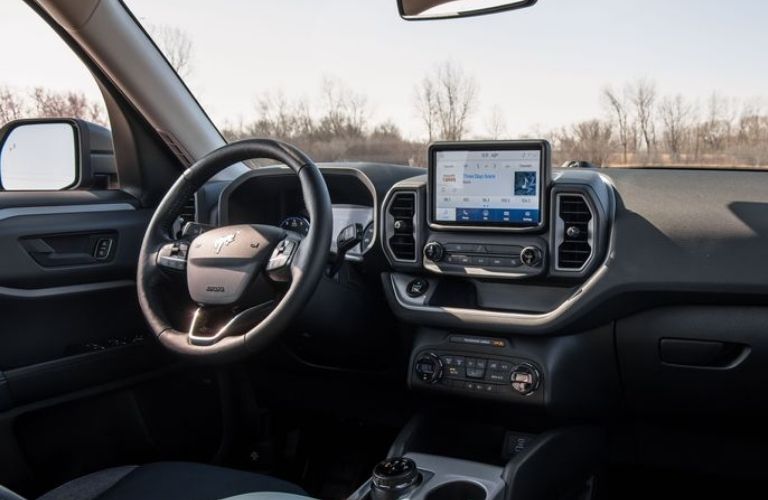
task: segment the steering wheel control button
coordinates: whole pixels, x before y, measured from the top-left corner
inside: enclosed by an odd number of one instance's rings
[[[157,262],[160,267],[177,271],[182,271],[186,269],[189,246],[186,242],[177,241],[163,246],[158,253]]]
[[[540,250],[535,247],[530,246],[522,249],[520,253],[520,260],[527,266],[532,267],[536,266],[541,263],[542,258],[542,254]]]
[[[442,379],[443,373],[443,363],[439,357],[433,353],[427,353],[420,356],[415,363],[415,369],[417,377],[423,382],[431,384],[437,383]]]
[[[533,365],[526,363],[515,366],[512,370],[510,380],[513,389],[518,393],[522,395],[530,395],[537,389],[540,383],[540,376],[538,371]]]
[[[426,293],[429,288],[429,283],[426,279],[420,278],[416,278],[409,282],[406,288],[406,293],[409,297],[413,298],[417,298],[422,296]]]
[[[299,242],[289,237],[280,241],[275,247],[264,269],[269,273],[269,277],[274,281],[283,282],[290,280],[290,265],[294,255],[299,245]]]
[[[444,252],[444,248],[440,243],[436,242],[428,242],[424,249],[424,254],[425,258],[429,260],[435,262],[440,262],[443,258]]]

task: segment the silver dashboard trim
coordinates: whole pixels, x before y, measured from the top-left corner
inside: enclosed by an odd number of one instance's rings
[[[588,293],[607,272],[609,268],[606,262],[579,288],[555,309],[544,313],[528,313],[493,311],[451,307],[441,307],[425,305],[425,301],[415,302],[410,301],[400,290],[396,279],[397,273],[391,273],[390,278],[390,283],[395,298],[399,306],[411,311],[435,314],[446,314],[466,321],[471,319],[488,320],[509,320],[520,324],[533,326],[554,320],[564,314]]]
[[[427,270],[436,274],[448,276],[487,278],[498,278],[517,279],[528,278],[536,276],[532,274],[509,272],[490,271],[484,268],[468,266],[463,267],[463,271],[446,271],[442,269],[434,263],[425,259],[423,261],[423,267]]]
[[[92,213],[135,210],[134,206],[128,203],[109,203],[105,204],[90,204],[68,205],[35,206],[19,207],[12,207],[0,209],[0,221],[20,216],[43,215],[78,214],[79,213]]]

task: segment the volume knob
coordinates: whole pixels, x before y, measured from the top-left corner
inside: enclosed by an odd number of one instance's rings
[[[536,266],[540,263],[542,259],[542,255],[541,251],[537,248],[532,246],[527,247],[523,248],[520,254],[520,260],[527,266],[532,267]]]
[[[444,251],[443,246],[437,242],[428,242],[424,249],[424,256],[429,260],[434,262],[438,262],[443,259]]]

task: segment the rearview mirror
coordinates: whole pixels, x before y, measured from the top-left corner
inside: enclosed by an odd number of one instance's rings
[[[417,20],[440,19],[475,16],[529,7],[535,4],[538,0],[398,0],[398,5],[401,17],[407,20]]]

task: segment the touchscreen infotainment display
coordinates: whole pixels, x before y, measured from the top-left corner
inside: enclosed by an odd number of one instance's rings
[[[497,226],[512,226],[527,227],[540,225],[542,216],[543,150],[535,148],[527,149],[457,149],[433,150],[431,159],[432,201],[432,222],[442,225]]]

